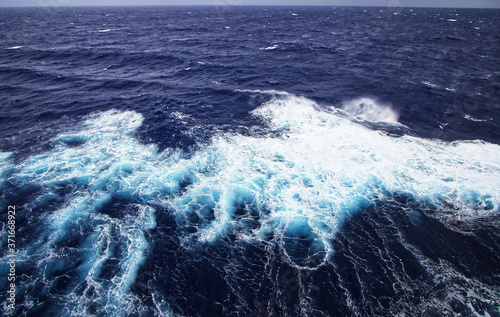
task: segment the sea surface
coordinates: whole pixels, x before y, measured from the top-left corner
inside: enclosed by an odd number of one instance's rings
[[[248,7],[215,5],[204,7],[45,8],[0,9],[0,265],[0,314],[6,316],[461,316],[500,316],[500,10],[320,7]],[[8,307],[9,287],[8,209],[15,207],[15,308]]]

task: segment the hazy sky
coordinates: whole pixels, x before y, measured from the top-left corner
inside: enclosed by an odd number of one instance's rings
[[[478,0],[474,1],[470,0],[350,0],[277,0],[273,1],[267,0],[0,0],[0,6],[41,6],[45,7],[70,6],[101,5],[271,5],[349,5],[372,6],[388,6],[392,7],[405,6],[418,7],[416,6],[433,7],[466,7],[489,8],[500,8],[500,0]]]

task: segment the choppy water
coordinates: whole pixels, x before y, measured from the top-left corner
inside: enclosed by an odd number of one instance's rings
[[[2,209],[16,205],[17,293],[15,315],[22,316],[448,316],[500,316],[499,206],[500,202],[499,92],[500,74],[499,10],[444,10],[440,9],[226,7],[31,9],[1,9],[0,16],[1,198]],[[7,213],[2,214],[0,274],[8,276]],[[8,314],[6,279],[2,279],[0,292],[4,313]]]

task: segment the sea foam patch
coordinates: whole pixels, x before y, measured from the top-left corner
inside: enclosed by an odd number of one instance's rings
[[[397,123],[399,118],[399,113],[389,104],[382,103],[373,98],[363,97],[342,102],[342,109],[359,119],[374,122]]]
[[[174,205],[182,224],[202,241],[212,241],[226,233],[246,231],[258,239],[264,239],[271,231],[294,263],[305,267],[323,260],[332,249],[330,242],[348,217],[381,201],[394,199],[394,195],[408,194],[419,203],[441,210],[452,211],[463,217],[485,215],[498,210],[499,146],[478,141],[447,143],[408,136],[395,138],[379,131],[371,130],[331,111],[322,110],[313,102],[304,98],[281,95],[252,112],[280,136],[258,137],[235,135],[222,135],[214,139],[211,145],[193,155],[188,164],[195,178],[182,195],[174,197]],[[259,224],[255,225],[251,220],[254,214],[258,214]]]
[[[108,111],[88,118],[75,132],[60,135],[54,140],[55,146],[53,150],[27,159],[18,168],[18,172],[10,179],[18,187],[37,186],[40,195],[24,207],[29,211],[42,210],[46,220],[38,238],[22,253],[29,262],[36,261],[37,265],[34,276],[22,286],[35,285],[42,277],[47,290],[60,284],[64,277],[72,276],[71,281],[62,292],[63,296],[60,300],[66,309],[92,315],[96,313],[121,316],[134,307],[135,297],[129,291],[144,260],[144,253],[148,246],[144,233],[155,227],[155,211],[152,207],[141,204],[131,194],[149,171],[146,164],[153,161],[157,154],[156,146],[142,144],[136,140],[133,134],[143,121],[142,115],[134,112]],[[110,212],[114,209],[121,208],[119,217]],[[124,201],[119,207],[113,207],[114,203]]]
[[[20,164],[9,180],[18,186],[38,186],[37,197],[24,208],[45,210],[45,227],[41,236],[22,252],[39,261],[39,272],[32,279],[32,283],[43,277],[48,288],[58,282],[57,270],[72,272],[77,276],[68,286],[63,296],[67,309],[79,308],[91,315],[96,312],[121,314],[134,310],[136,299],[130,290],[143,263],[148,245],[145,233],[156,227],[154,206],[159,206],[175,215],[180,235],[187,249],[196,244],[215,243],[230,235],[246,241],[264,241],[279,246],[286,261],[300,268],[314,268],[323,263],[334,250],[331,242],[349,217],[401,194],[409,195],[419,204],[432,207],[438,212],[449,212],[461,217],[476,217],[498,212],[500,185],[500,146],[478,141],[448,143],[409,136],[394,137],[368,128],[339,114],[338,110],[324,109],[309,99],[281,93],[252,112],[269,128],[269,135],[245,135],[222,132],[212,138],[211,142],[190,153],[168,149],[160,153],[155,145],[141,143],[134,135],[144,120],[141,114],[129,111],[124,112],[113,110],[89,116],[74,132],[59,135],[52,150],[29,158]],[[7,155],[3,155],[2,162],[7,162]]]

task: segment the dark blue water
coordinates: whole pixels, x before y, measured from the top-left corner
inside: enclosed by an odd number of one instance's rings
[[[8,278],[1,278],[0,298],[4,315],[29,316],[500,316],[500,128],[500,11],[494,10],[411,9],[326,7],[209,7],[17,9],[0,9],[0,178],[2,217],[0,274],[8,277],[7,206],[16,205],[16,309],[7,308]]]

